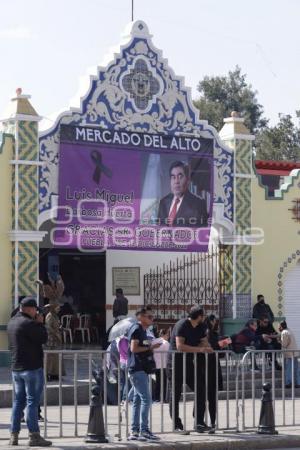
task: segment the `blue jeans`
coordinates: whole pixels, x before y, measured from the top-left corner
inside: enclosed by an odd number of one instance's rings
[[[132,432],[145,432],[149,430],[149,423],[148,425],[151,400],[148,376],[144,371],[138,371],[130,374],[131,383],[132,383],[134,390],[133,402],[132,407],[132,415],[131,428]]]
[[[127,372],[126,366],[125,366],[121,364],[120,367],[120,397],[121,401],[125,401],[126,399],[126,370]],[[131,383],[129,377],[128,378],[128,383],[127,385],[128,391],[128,395],[132,388]],[[130,401],[129,396],[129,394],[128,397],[128,401]]]
[[[298,359],[299,358],[296,357],[292,358],[286,358],[284,359],[285,365],[285,385],[292,384],[292,359],[294,359],[294,384],[296,385],[300,385],[300,376],[298,363]]]
[[[14,395],[11,422],[11,432],[19,432],[21,427],[21,418],[26,405],[26,421],[29,432],[39,432],[38,415],[38,409],[44,384],[44,373],[42,368],[34,370],[18,371],[12,371]]]

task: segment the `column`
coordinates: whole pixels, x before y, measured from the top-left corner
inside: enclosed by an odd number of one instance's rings
[[[224,119],[224,126],[220,132],[220,136],[224,143],[234,151],[234,222],[236,239],[231,249],[233,265],[232,276],[232,283],[233,301],[232,314],[234,319],[246,319],[251,317],[251,293],[252,271],[252,254],[251,245],[245,243],[244,236],[251,236],[251,210],[252,206],[251,195],[251,185],[253,176],[252,161],[252,142],[254,138],[244,124],[244,119],[239,117],[237,113],[233,112],[230,118]]]

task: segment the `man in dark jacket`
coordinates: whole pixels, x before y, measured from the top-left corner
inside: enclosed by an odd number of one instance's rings
[[[128,315],[128,299],[123,295],[123,291],[121,288],[117,288],[116,291],[116,297],[113,304],[113,316],[115,320],[114,324],[115,323],[124,318]]]
[[[207,215],[206,201],[191,193],[189,190],[190,179],[189,168],[186,164],[181,161],[176,161],[171,164],[169,171],[170,181],[170,188],[171,192],[166,196],[160,200],[157,217],[158,221],[157,224],[162,226],[187,227],[207,227],[208,213]]]
[[[260,350],[281,350],[281,345],[278,341],[279,334],[277,333],[272,324],[269,320],[268,316],[262,315],[258,322],[258,326],[256,332],[256,333],[261,339]],[[267,353],[266,356],[271,364],[274,356],[275,362],[275,370],[281,370],[281,367],[276,358],[276,353],[272,357],[272,353]]]
[[[253,346],[256,349],[260,349],[261,341],[261,336],[256,335],[257,325],[257,321],[254,319],[250,319],[245,325],[245,327],[236,334],[231,336],[233,349],[237,353],[244,353],[247,351],[247,347]]]
[[[37,304],[35,298],[31,297],[25,297],[20,303],[20,310],[9,322],[7,327],[9,346],[11,351],[12,365],[12,374],[14,393],[14,397],[11,422],[11,434],[10,445],[18,445],[18,437],[21,425],[21,419],[23,412],[26,406],[26,420],[29,433],[29,446],[49,446],[53,444],[40,436],[38,420],[38,408],[44,384],[43,363],[43,350],[42,345],[46,343],[48,338],[46,329],[43,323],[43,315],[37,313]]]
[[[272,324],[274,321],[274,315],[270,306],[267,304],[265,302],[264,296],[260,293],[257,297],[257,303],[254,305],[253,310],[253,315],[252,313],[253,318],[257,319],[261,319],[261,317],[266,316],[268,317],[270,323]]]

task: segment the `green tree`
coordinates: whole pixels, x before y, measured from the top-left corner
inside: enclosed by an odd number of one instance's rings
[[[255,146],[255,159],[274,160],[287,160],[300,161],[300,130],[294,124],[290,115],[279,114],[279,123],[273,127],[267,127],[259,132],[256,137]],[[299,116],[299,112],[297,112],[298,118]]]
[[[253,90],[252,86],[246,82],[246,75],[241,73],[241,68],[237,65],[234,70],[229,72],[227,76],[219,76],[213,77],[205,76],[203,80],[199,82],[198,89],[200,93],[200,98],[193,103],[200,111],[200,119],[208,120],[209,124],[214,126],[218,131],[223,127],[223,118],[230,117],[231,111],[237,111],[241,117],[245,118],[245,124],[249,130],[253,133],[266,126],[268,121],[263,116],[263,107],[258,103],[257,96],[257,91]]]

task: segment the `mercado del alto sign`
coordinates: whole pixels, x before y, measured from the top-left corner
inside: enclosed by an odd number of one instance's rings
[[[213,197],[213,139],[184,136],[171,136],[86,127],[62,125],[60,129],[59,198],[59,210],[56,226],[52,233],[53,244],[67,247],[76,247],[83,251],[98,251],[108,248],[125,248],[151,250],[186,251],[206,251],[208,245]]]
[[[73,142],[82,142],[118,146],[130,146],[134,148],[137,147],[141,149],[151,148],[161,150],[168,149],[168,150],[191,151],[197,152],[200,151],[212,155],[213,149],[213,143],[212,139],[189,137],[191,136],[173,136],[165,135],[132,133],[125,131],[114,130],[86,127],[81,127],[77,126],[73,127],[61,125],[61,140],[69,140]]]

